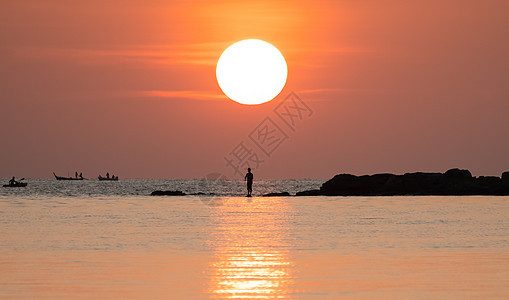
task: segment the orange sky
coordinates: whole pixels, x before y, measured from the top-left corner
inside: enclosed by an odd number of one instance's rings
[[[509,169],[509,58],[507,1],[264,1],[144,1],[138,0],[110,1],[18,0],[2,2],[0,12],[0,124],[2,131],[0,154],[0,177],[50,177],[52,172],[63,175],[83,172],[85,177],[95,177],[108,171],[121,177],[146,178],[199,178],[212,171],[234,175],[223,159],[243,140],[256,151],[248,136],[264,118],[269,117],[280,123],[273,111],[292,90],[313,110],[312,116],[302,120],[295,132],[278,122],[289,137],[254,171],[257,178],[328,178],[338,173],[364,174],[381,172],[444,171],[453,167],[468,168],[476,175],[497,175]],[[258,106],[244,106],[224,98],[215,78],[215,63],[224,49],[234,42],[249,38],[263,39],[277,46],[286,58],[289,70],[287,85],[274,101]]]

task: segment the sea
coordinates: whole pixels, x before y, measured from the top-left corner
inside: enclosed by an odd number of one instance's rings
[[[27,188],[0,188],[0,299],[509,299],[509,196],[430,196],[360,197],[308,196],[262,197],[265,193],[286,191],[293,195],[299,191],[317,189],[325,180],[306,179],[290,180],[256,180],[253,187],[253,198],[245,197],[245,183],[240,180],[213,178],[170,180],[142,179],[121,179],[117,182],[92,180],[74,181],[57,181],[53,179],[26,179]],[[149,196],[154,190],[181,190],[186,196]]]

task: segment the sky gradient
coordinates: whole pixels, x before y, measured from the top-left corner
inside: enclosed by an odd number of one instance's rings
[[[53,171],[60,175],[72,175],[77,171],[90,178],[109,172],[124,178],[201,178],[212,171],[235,176],[225,160],[242,141],[264,161],[254,171],[256,178],[328,178],[339,173],[368,174],[384,172],[401,173],[418,171],[441,172],[454,167],[470,169],[474,175],[498,175],[509,170],[509,42],[507,38],[509,2],[505,1],[283,1],[109,1],[17,0],[0,3],[0,125],[2,129],[0,153],[0,177],[50,177]],[[276,100],[257,106],[245,106],[229,100],[222,94],[215,77],[215,65],[222,52],[234,42],[251,38],[262,39],[277,47],[285,57],[288,65],[288,83]],[[277,123],[288,137],[269,155],[264,156],[248,136],[267,117]],[[312,110],[312,114],[300,120],[294,130],[282,123],[274,111],[292,91]]]

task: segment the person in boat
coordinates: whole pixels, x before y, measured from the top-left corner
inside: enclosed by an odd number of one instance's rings
[[[109,172],[106,173],[106,178],[109,179]]]
[[[114,176],[113,173],[111,178],[114,180],[115,178],[115,174]]]
[[[83,178],[82,173],[80,172],[79,176],[82,180]]]
[[[14,175],[10,181],[9,179],[9,185],[11,185],[12,186],[17,184],[18,183],[15,179]]]
[[[245,179],[247,182],[247,192],[248,192],[247,196],[250,197],[251,197],[252,191],[253,177],[253,173],[251,173],[251,168],[247,168],[248,172],[247,174],[246,172]]]
[[[76,170],[75,174],[75,178],[78,178],[78,172]]]

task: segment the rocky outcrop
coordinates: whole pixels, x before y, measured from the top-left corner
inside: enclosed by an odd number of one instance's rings
[[[345,196],[382,196],[405,195],[509,195],[509,172],[503,172],[502,177],[486,176],[473,177],[469,170],[452,169],[442,173],[425,173],[421,172],[413,173],[407,173],[403,175],[385,174],[381,174],[357,176],[349,174],[340,174],[335,176],[321,186],[318,194],[316,190],[299,192],[297,195],[314,195]]]
[[[185,196],[186,194],[184,192],[176,190],[177,191],[164,191],[156,190],[158,191],[153,191],[151,194],[151,196]]]
[[[262,195],[265,197],[273,197],[286,196],[290,196],[289,192],[271,192],[273,193],[269,193]]]

